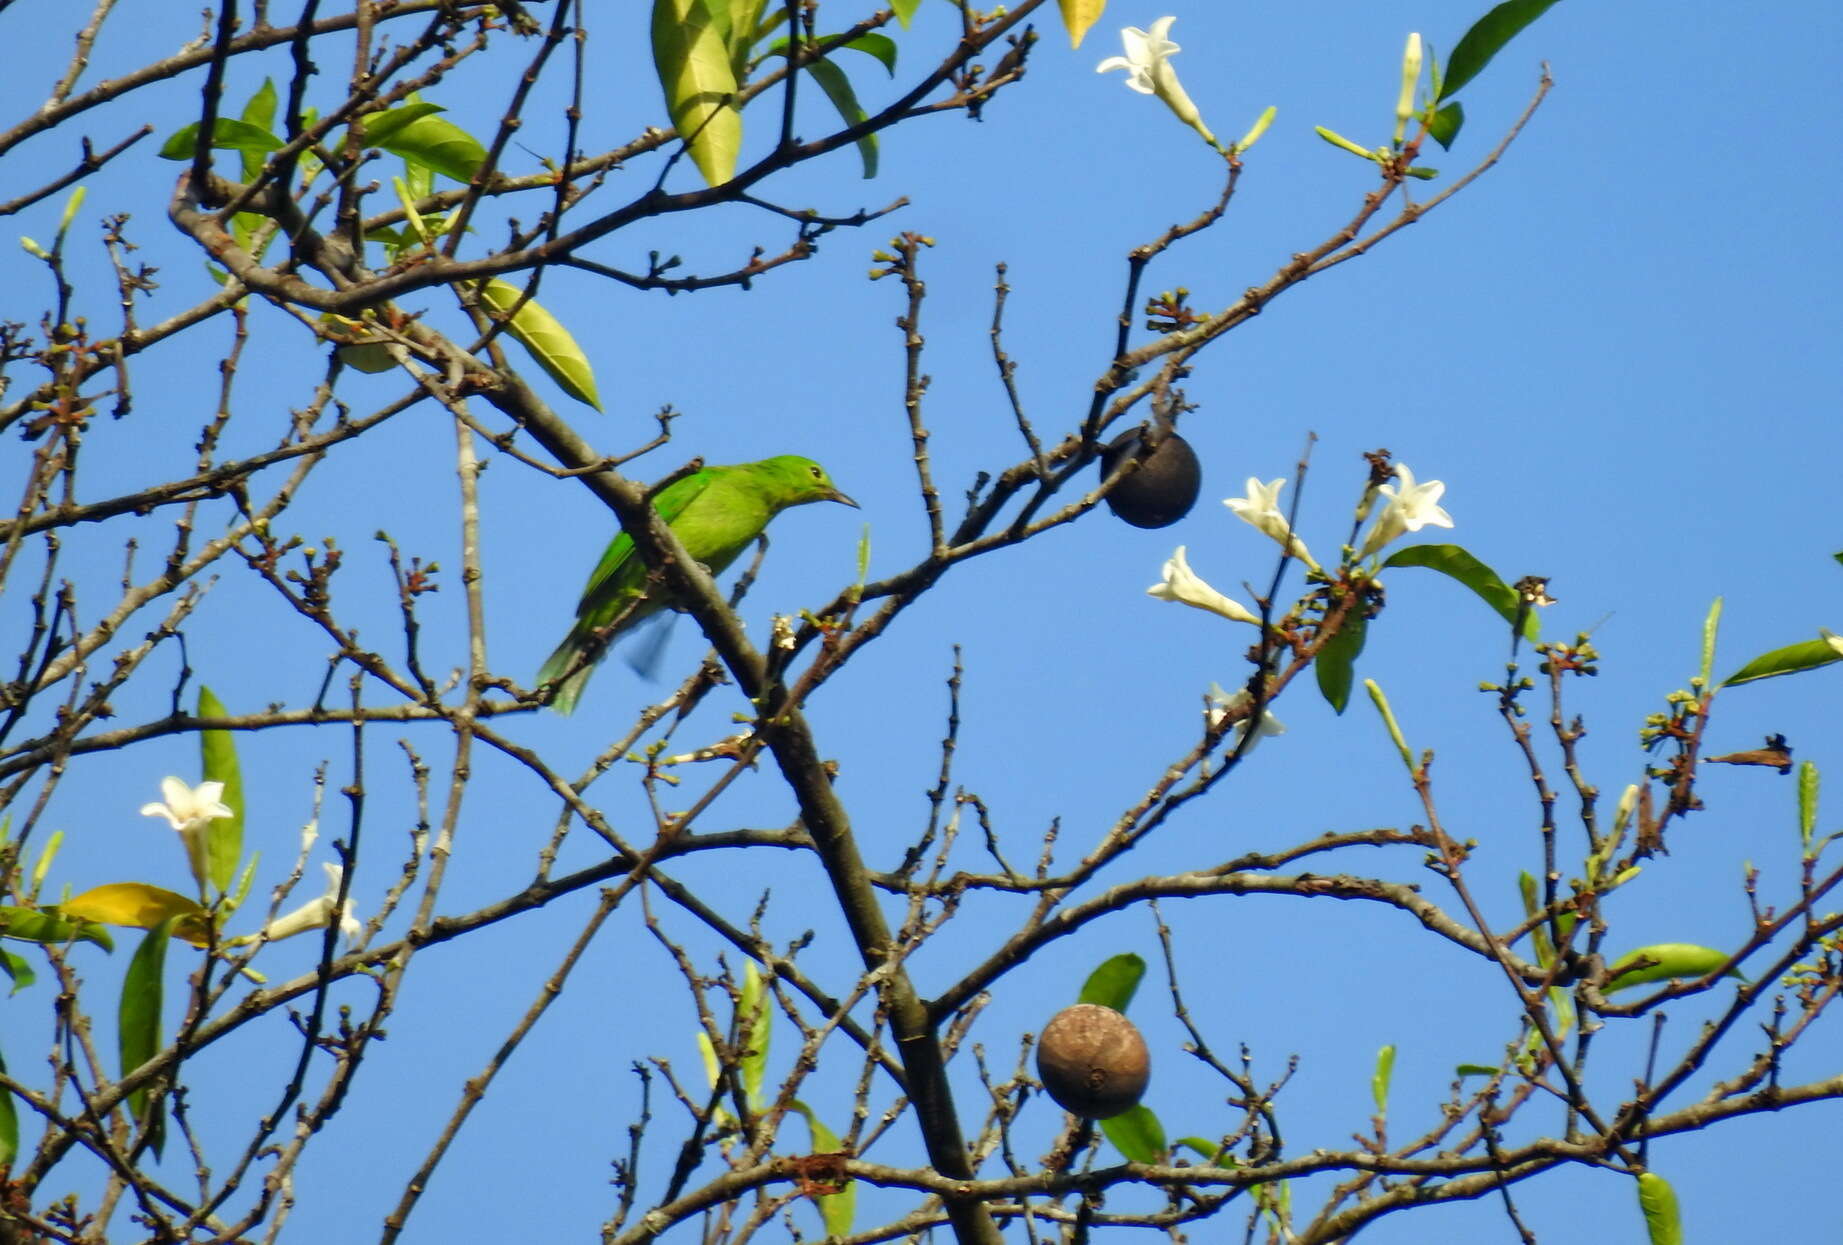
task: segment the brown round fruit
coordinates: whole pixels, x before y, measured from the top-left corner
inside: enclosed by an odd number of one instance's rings
[[[1143,429],[1135,426],[1118,436],[1104,448],[1100,458],[1103,479],[1112,474],[1129,453],[1138,453],[1139,467],[1116,484],[1105,500],[1114,514],[1130,524],[1143,528],[1163,528],[1179,521],[1193,508],[1199,494],[1201,480],[1199,459],[1187,442],[1173,431],[1168,431],[1155,450],[1146,452],[1143,446]]]
[[[1038,1074],[1046,1090],[1057,1103],[1075,1115],[1091,1119],[1107,1119],[1127,1111],[1141,1099],[1149,1079],[1149,1056],[1145,1042],[1134,1025],[1117,1010],[1096,1004],[1078,1004],[1059,1011],[1044,1028],[1038,1047]]]

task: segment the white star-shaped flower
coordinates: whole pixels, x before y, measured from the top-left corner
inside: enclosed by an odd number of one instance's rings
[[[1175,601],[1212,612],[1234,621],[1258,624],[1260,618],[1239,603],[1223,595],[1194,573],[1187,563],[1186,547],[1180,545],[1163,566],[1163,581],[1146,589],[1147,594],[1161,600]]]
[[[1383,485],[1378,488],[1380,495],[1388,499],[1388,504],[1373,524],[1358,553],[1359,558],[1367,557],[1407,532],[1416,532],[1428,525],[1450,528],[1454,525],[1451,516],[1437,504],[1444,493],[1445,485],[1440,481],[1416,482],[1412,472],[1405,464],[1397,463],[1394,469],[1400,486]]]
[[[1182,49],[1168,38],[1169,29],[1176,19],[1172,15],[1156,19],[1149,30],[1130,27],[1121,30],[1125,56],[1110,57],[1097,64],[1096,73],[1122,68],[1127,71],[1126,85],[1137,93],[1154,95],[1166,103],[1173,113],[1220,152],[1221,146],[1203,121],[1198,108],[1183,89],[1168,59]]]
[[[1225,499],[1224,504],[1236,515],[1282,545],[1314,571],[1320,568],[1303,542],[1293,533],[1285,516],[1279,509],[1278,496],[1287,481],[1283,478],[1274,480],[1264,485],[1255,477],[1249,477],[1246,484],[1247,497]]]

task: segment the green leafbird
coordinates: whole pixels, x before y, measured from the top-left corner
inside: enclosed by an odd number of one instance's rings
[[[835,487],[824,468],[808,458],[787,455],[751,463],[705,467],[661,490],[653,504],[691,556],[714,576],[725,570],[781,510],[817,501],[834,501],[855,507],[857,503]],[[572,712],[593,669],[615,636],[628,631],[669,604],[660,588],[647,596],[649,572],[625,531],[612,540],[591,576],[578,605],[576,622],[537,674],[539,685],[560,679],[551,707],[564,714]],[[589,661],[573,674],[564,677],[586,654]]]

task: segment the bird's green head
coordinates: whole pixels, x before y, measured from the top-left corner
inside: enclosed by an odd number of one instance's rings
[[[801,456],[786,455],[764,460],[757,465],[783,500],[783,507],[822,501],[834,501],[856,508],[858,504],[835,486],[825,468],[815,461]]]

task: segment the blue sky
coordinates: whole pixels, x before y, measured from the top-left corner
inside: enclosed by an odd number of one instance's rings
[[[1449,180],[1482,157],[1552,66],[1555,90],[1496,170],[1373,253],[1295,288],[1198,359],[1183,431],[1203,459],[1204,499],[1177,527],[1147,533],[1098,512],[1022,548],[960,567],[814,701],[810,715],[872,864],[889,868],[925,824],[956,643],[966,664],[956,782],[985,799],[1011,856],[1027,859],[1052,818],[1072,860],[1194,739],[1202,691],[1246,679],[1244,631],[1143,595],[1176,545],[1224,592],[1271,576],[1274,546],[1219,505],[1250,477],[1282,477],[1316,435],[1299,530],[1323,556],[1343,539],[1367,450],[1384,447],[1445,489],[1456,541],[1505,574],[1551,576],[1547,637],[1591,631],[1605,672],[1568,688],[1592,781],[1611,794],[1640,775],[1637,729],[1694,671],[1710,600],[1726,600],[1718,671],[1843,622],[1837,492],[1840,432],[1837,126],[1843,21],[1833,6],[1596,5],[1558,4],[1463,94],[1469,122],[1455,152],[1427,155]],[[1022,453],[988,353],[993,264],[1009,265],[1006,340],[1028,411],[1047,437],[1070,427],[1107,363],[1129,250],[1214,199],[1221,163],[1160,106],[1093,68],[1160,12],[1115,4],[1074,53],[1049,14],[1027,78],[974,123],[948,115],[886,133],[875,182],[848,150],[764,186],[776,202],[839,214],[909,196],[909,207],[741,290],[668,298],[554,271],[541,297],[592,353],[607,413],[578,425],[609,451],[640,444],[664,402],[684,413],[642,474],[789,452],[819,456],[864,511],[809,507],[784,517],[744,614],[759,640],[772,613],[820,605],[853,576],[860,524],[869,524],[873,576],[906,567],[926,550],[903,413],[899,286],[864,280],[871,252],[898,228],[926,233],[927,425],[945,498]],[[1343,1146],[1368,1123],[1371,1060],[1385,1042],[1398,1047],[1392,1137],[1429,1128],[1455,1063],[1493,1061],[1516,1033],[1514,1006],[1493,971],[1388,910],[1290,897],[1168,904],[1187,997],[1220,1052],[1249,1046],[1262,1081],[1300,1064],[1279,1102],[1290,1154]],[[1445,55],[1478,4],[1253,6],[1174,3],[1178,72],[1215,131],[1228,138],[1277,105],[1225,220],[1157,261],[1144,288],[1188,287],[1198,307],[1221,307],[1342,225],[1370,186],[1365,164],[1318,141],[1315,124],[1373,145],[1388,138],[1403,36],[1418,29]],[[638,1104],[629,1062],[656,1053],[699,1081],[685,991],[632,910],[621,912],[455,1146],[403,1239],[582,1239],[610,1212],[607,1174]],[[286,1239],[361,1239],[382,1219],[468,1076],[477,1073],[588,915],[587,895],[425,954],[353,1101],[301,1173]],[[1500,922],[1516,911],[1516,872],[1539,867],[1535,804],[1481,681],[1502,676],[1502,627],[1451,582],[1397,571],[1358,672],[1384,685],[1413,747],[1435,749],[1434,785],[1447,826],[1479,845],[1467,875]],[[1337,718],[1304,679],[1274,708],[1289,730],[1102,880],[1102,885],[1422,816],[1389,741],[1361,695]],[[1669,941],[1737,945],[1750,929],[1741,870],[1754,864],[1770,903],[1793,893],[1798,860],[1792,782],[1764,769],[1708,774],[1707,806],[1612,904],[1619,947]],[[288,527],[349,550],[341,600],[382,648],[399,644],[378,528],[423,558],[458,565],[451,428],[428,410],[389,426],[305,488]],[[1691,1239],[1828,1239],[1840,1226],[1825,1184],[1843,1109],[1830,1103],[1655,1144],[1652,1164],[1678,1186]],[[482,479],[488,635],[494,665],[527,680],[560,634],[612,523],[588,492],[503,460]],[[171,738],[80,763],[47,814],[71,836],[52,884],[139,878],[182,887],[180,854],[135,813],[165,775],[195,767],[193,742]],[[328,645],[229,566],[188,629],[190,664],[235,709],[312,700]],[[89,488],[131,487],[182,469],[217,394],[216,327],[144,357],[134,415],[90,432]],[[92,320],[114,315],[94,222],[118,210],[162,282],[145,320],[204,298],[209,278],[163,216],[172,175],[145,144],[92,180],[73,264]],[[556,809],[498,758],[484,758],[465,806],[446,911],[489,903],[527,878]],[[765,929],[781,943],[815,930],[803,964],[842,989],[854,961],[811,860],[708,860],[679,868],[740,921],[770,887]],[[999,1068],[1106,955],[1158,950],[1149,916],[1135,910],[1062,942],[1001,981],[975,1033]],[[263,892],[291,856],[323,760],[334,787],[350,778],[349,735],[274,732],[241,739]],[[1799,757],[1839,773],[1835,668],[1723,693],[1709,739],[1718,754],[1785,732]],[[324,372],[323,349],[286,316],[257,306],[227,449],[266,444]],[[594,14],[584,146],[596,151],[663,120],[638,20],[613,9]],[[632,270],[656,247],[708,272],[787,242],[786,222],[740,208],[646,224],[607,240],[591,257]],[[1643,1239],[1628,1179],[1579,1169],[1522,1185],[1518,1205],[1539,1238]],[[1176,1136],[1231,1127],[1220,1089],[1184,1053],[1156,968],[1133,1009],[1155,1051],[1150,1103]],[[506,729],[573,772],[661,689],[611,661],[575,718],[531,717]],[[195,1063],[202,1129],[227,1140],[270,1100],[240,1091],[294,1058],[286,1031],[243,1034]],[[384,893],[415,815],[394,730],[373,730],[361,909]],[[1021,917],[982,898],[913,966],[923,991],[941,988]],[[1496,1202],[1384,1219],[1365,1241],[1515,1240]],[[192,16],[128,14],[97,44],[95,79],[193,37]],[[166,135],[196,106],[197,76],[89,114],[98,146],[148,118]],[[60,571],[98,595],[120,576],[125,524],[72,533]],[[792,801],[767,771],[738,782],[706,827],[785,825]],[[523,61],[478,62],[433,97],[481,127]],[[1609,1028],[1592,1065],[1609,1103],[1642,1071],[1648,1023]],[[431,668],[463,662],[461,594],[452,577],[426,607]],[[35,319],[47,285],[41,267],[11,248],[0,254],[5,319]],[[1341,856],[1319,867],[1444,888],[1412,851]],[[10,158],[9,186],[26,187],[67,166],[76,133],[37,138]],[[902,39],[904,79],[958,24],[933,0]],[[25,1064],[49,996],[44,985],[13,998],[7,1057]],[[808,1097],[841,1128],[854,1064],[847,1055]],[[359,412],[396,396],[401,381],[345,373],[338,393]],[[548,154],[562,132],[554,98],[541,96],[520,142]],[[679,740],[719,739],[741,702],[728,689]],[[237,64],[226,93],[237,101],[288,63],[282,55]],[[622,775],[601,789],[611,815],[637,830],[645,807]],[[1789,1072],[1827,1076],[1835,1039],[1819,1027]],[[0,91],[7,119],[35,105],[46,85],[21,74]],[[117,706],[125,722],[163,712],[162,676]],[[1666,1053],[1689,1041],[1708,1004],[1670,1008]],[[674,912],[664,919],[709,971],[719,947]],[[48,241],[62,205],[56,198],[21,215],[16,230]],[[1035,1102],[1021,1154],[1041,1154],[1057,1115]],[[59,58],[68,32],[34,28],[13,37]],[[1730,1076],[1755,1038],[1738,1030],[1713,1065]],[[890,89],[867,59],[852,72],[868,103]],[[121,965],[97,957],[85,975],[105,999]],[[451,744],[429,731],[413,741],[440,773]],[[683,624],[668,661],[688,670],[699,648]],[[305,967],[308,948],[282,945],[270,976]],[[612,178],[637,193],[658,171],[639,162]],[[0,604],[8,636],[24,614],[17,590]],[[914,1158],[901,1129],[881,1159]],[[803,134],[830,122],[811,98]],[[679,1123],[656,1096],[662,1140]],[[505,234],[488,213],[475,246]],[[984,863],[970,832],[959,867]],[[829,29],[862,14],[828,5]]]

